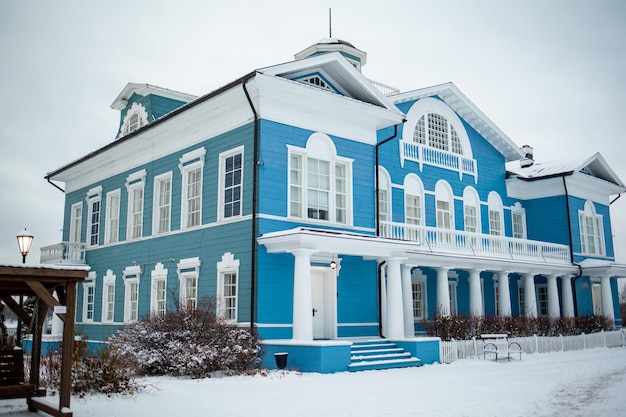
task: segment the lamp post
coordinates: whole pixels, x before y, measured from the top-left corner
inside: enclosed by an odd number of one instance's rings
[[[18,246],[23,258],[23,264],[27,263],[26,262],[26,257],[30,250],[34,236],[25,229],[17,235]],[[18,318],[16,333],[16,346],[21,347],[22,323],[20,319]],[[23,295],[20,295],[19,300],[20,309],[23,307]]]

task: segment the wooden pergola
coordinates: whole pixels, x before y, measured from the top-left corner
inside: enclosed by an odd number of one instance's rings
[[[71,376],[74,334],[77,284],[84,281],[90,271],[88,266],[63,266],[43,265],[37,266],[15,265],[0,265],[0,299],[9,308],[25,323],[32,323],[33,338],[31,359],[30,382],[35,388],[34,392],[39,392],[39,383],[42,331],[48,309],[52,309],[64,323],[62,342],[61,376],[58,409],[50,403],[34,396],[27,396],[27,405],[30,410],[40,410],[50,415],[68,417],[73,415],[70,409],[71,387]],[[15,296],[33,297],[37,300],[32,316],[25,311],[15,300]],[[52,295],[56,291],[57,299]]]

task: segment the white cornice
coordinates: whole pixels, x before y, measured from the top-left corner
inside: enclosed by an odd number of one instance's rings
[[[184,102],[186,103],[195,100],[197,96],[151,85],[143,83],[128,83],[113,102],[110,107],[116,110],[121,110],[125,108],[130,98],[133,94],[137,94],[141,96],[145,96],[149,94],[152,94]]]

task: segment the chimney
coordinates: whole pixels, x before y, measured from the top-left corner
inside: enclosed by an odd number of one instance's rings
[[[522,152],[524,152],[525,156],[524,158],[520,160],[520,166],[523,168],[529,167],[533,165],[534,164],[533,153],[533,149],[530,145],[525,145],[521,147]]]

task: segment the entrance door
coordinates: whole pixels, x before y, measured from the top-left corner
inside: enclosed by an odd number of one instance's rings
[[[603,315],[602,314],[601,291],[601,285],[599,284],[592,284],[592,290],[593,310],[593,314],[597,316]]]
[[[334,271],[327,268],[311,268],[312,297],[313,311],[312,310],[313,330],[313,339],[331,339],[336,338],[336,281]]]

